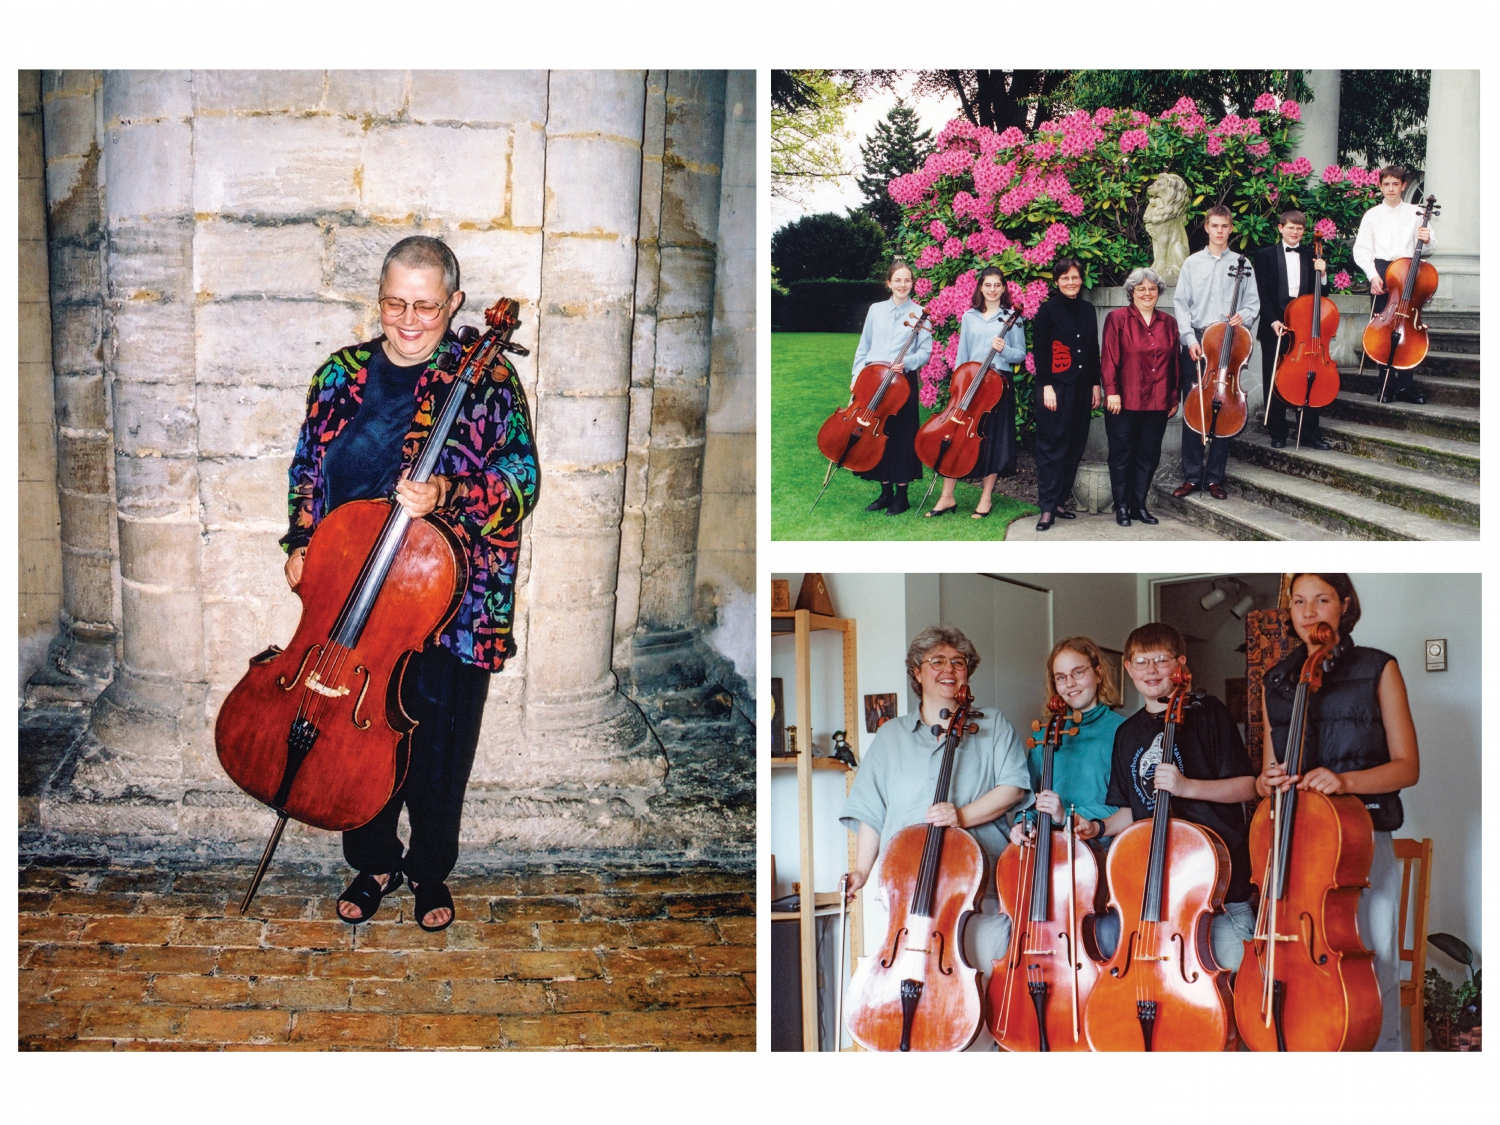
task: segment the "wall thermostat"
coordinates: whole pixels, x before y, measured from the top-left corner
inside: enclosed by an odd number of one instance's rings
[[[1425,642],[1425,667],[1428,672],[1447,670],[1446,647],[1446,639],[1430,639]]]

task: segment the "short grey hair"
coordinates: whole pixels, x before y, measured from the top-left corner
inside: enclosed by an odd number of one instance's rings
[[[386,255],[381,268],[379,284],[383,287],[389,267],[394,263],[412,269],[438,268],[442,270],[444,287],[450,296],[459,290],[460,278],[459,265],[453,252],[441,240],[426,236],[411,236],[396,243]]]
[[[912,689],[920,699],[921,689],[916,670],[929,653],[939,646],[947,645],[957,650],[968,663],[968,674],[971,678],[980,663],[980,656],[971,641],[957,628],[942,626],[931,626],[921,631],[913,640],[908,647],[907,666],[908,674]]]
[[[1163,283],[1159,274],[1147,267],[1140,267],[1131,271],[1125,280],[1124,287],[1129,298],[1133,300],[1134,289],[1143,281],[1147,281],[1155,285],[1160,293],[1163,287]]]

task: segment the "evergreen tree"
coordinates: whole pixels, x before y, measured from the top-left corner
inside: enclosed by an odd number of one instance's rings
[[[778,229],[772,236],[772,260],[778,281],[785,286],[799,281],[834,279],[863,280],[870,277],[883,258],[884,241],[880,227],[861,211],[845,216],[830,212],[805,216]]]
[[[888,240],[894,238],[903,211],[888,195],[887,186],[892,178],[919,169],[933,148],[930,130],[918,130],[918,113],[898,98],[885,120],[877,123],[873,132],[860,146],[864,173],[858,177],[858,185],[867,202],[859,209],[879,224]]]

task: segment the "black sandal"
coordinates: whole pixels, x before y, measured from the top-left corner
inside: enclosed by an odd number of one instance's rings
[[[383,898],[397,890],[402,882],[403,876],[400,870],[389,874],[385,887],[381,887],[374,874],[360,872],[336,901],[349,902],[360,910],[359,918],[349,918],[336,910],[340,920],[352,925],[364,923],[375,915]]]
[[[456,915],[453,898],[445,883],[435,883],[425,882],[419,886],[415,883],[410,884],[415,898],[415,918],[420,929],[427,932],[438,932],[450,927]],[[449,919],[439,925],[431,926],[425,925],[425,918],[430,912],[444,908],[449,911]]]

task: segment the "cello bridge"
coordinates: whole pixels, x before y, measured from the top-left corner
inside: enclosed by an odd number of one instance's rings
[[[1133,960],[1142,961],[1165,962],[1170,960],[1170,957],[1166,955],[1151,955],[1140,953],[1136,953]]]
[[[1050,949],[1023,949],[1023,956],[1049,956],[1053,955],[1054,951]]]
[[[319,678],[317,672],[313,672],[304,683],[306,687],[315,692],[329,698],[337,698],[349,694],[348,687],[331,688],[322,683]]]

